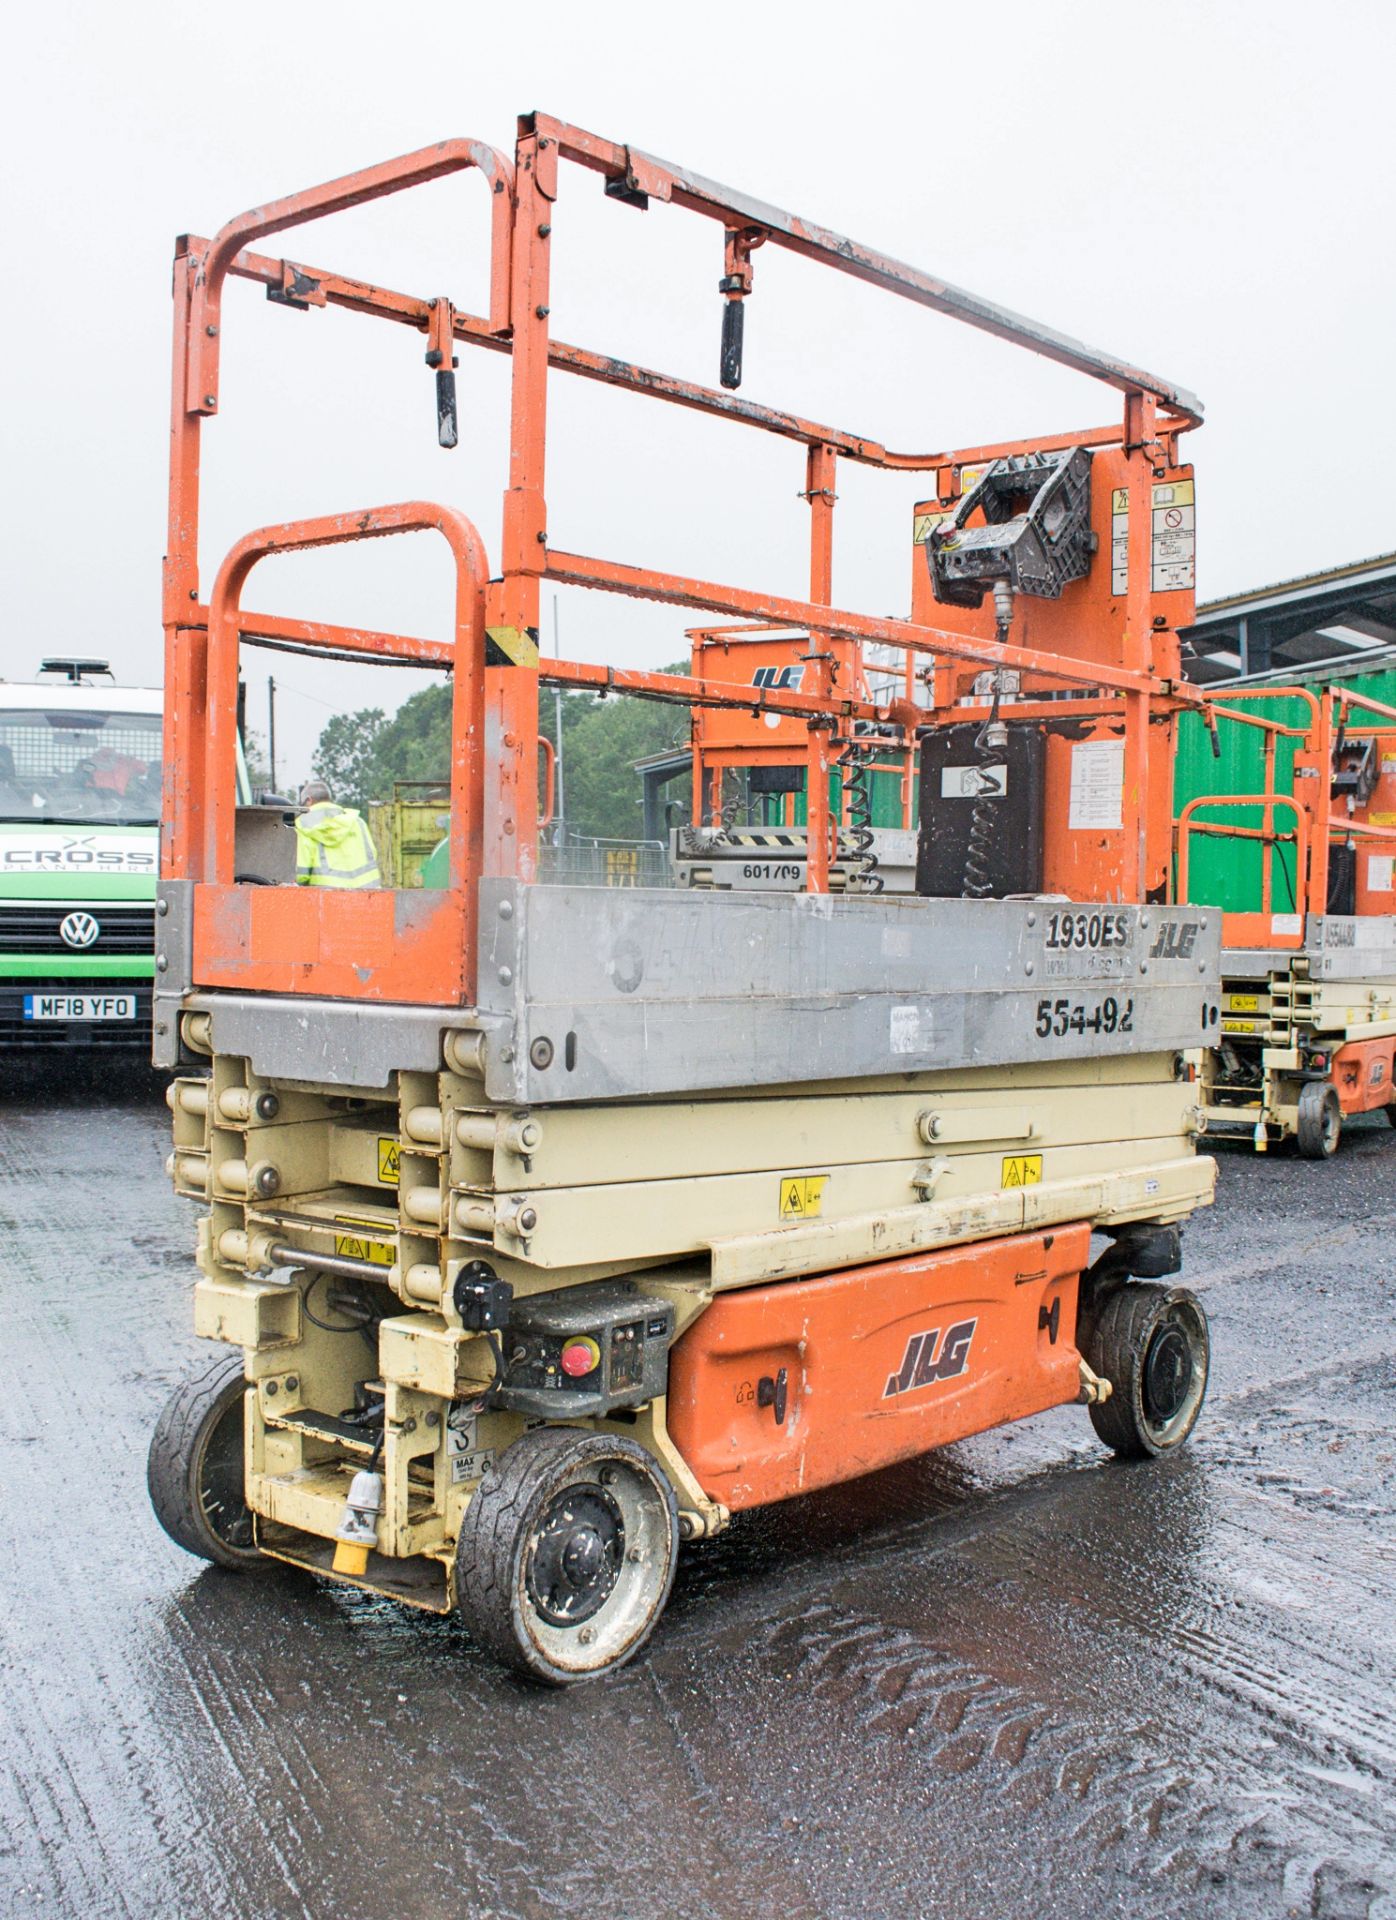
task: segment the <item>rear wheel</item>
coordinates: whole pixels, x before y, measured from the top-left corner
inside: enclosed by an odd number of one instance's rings
[[[457,1546],[457,1597],[460,1614],[474,1636],[504,1660],[540,1682],[561,1686],[600,1676],[632,1658],[652,1632],[672,1587],[679,1538],[675,1494],[661,1467],[641,1446],[621,1437],[579,1429],[544,1428],[526,1432],[506,1450],[467,1508]]]
[[[222,1354],[205,1370],[179,1387],[166,1404],[155,1429],[148,1457],[148,1490],[156,1516],[169,1537],[187,1551],[223,1567],[236,1570],[268,1565],[254,1544],[253,1520],[244,1498],[244,1402],[246,1386],[241,1353]]]
[[[1085,1356],[1093,1370],[1112,1383],[1111,1397],[1089,1406],[1091,1421],[1100,1440],[1125,1457],[1155,1457],[1180,1446],[1192,1431],[1204,1401],[1209,1371],[1209,1336],[1206,1316],[1196,1297],[1187,1288],[1127,1283],[1111,1289],[1099,1306]]]
[[[1342,1113],[1336,1090],[1328,1082],[1310,1081],[1301,1088],[1297,1105],[1297,1148],[1303,1157],[1318,1159],[1330,1157],[1337,1151],[1342,1129]]]

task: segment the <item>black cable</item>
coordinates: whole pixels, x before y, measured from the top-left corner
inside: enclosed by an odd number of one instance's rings
[[[1295,882],[1281,855],[1281,842],[1277,840],[1272,845],[1273,856],[1278,860],[1281,872],[1285,879],[1289,894],[1290,909],[1291,913],[1297,910],[1297,899]]]
[[[361,1295],[342,1296],[326,1303],[348,1313],[357,1309],[357,1316],[351,1318],[344,1324],[336,1324],[319,1317],[309,1303],[320,1280],[328,1281],[334,1277],[321,1272],[314,1272],[301,1301],[307,1319],[320,1330],[335,1334],[361,1333],[368,1337],[371,1329],[375,1337],[378,1323],[386,1316],[370,1300]]]
[[[877,752],[874,746],[850,736],[837,763],[841,773],[848,817],[847,838],[850,865],[849,890],[870,894],[882,893],[885,879],[877,872],[879,862],[872,825],[872,800],[870,788],[870,766]]]
[[[992,861],[998,838],[998,804],[1003,789],[987,777],[988,767],[1003,761],[1004,748],[991,746],[990,741],[999,724],[1001,693],[1000,675],[995,671],[990,715],[975,737],[973,750],[979,763],[979,789],[974,798],[961,887],[966,898],[981,899],[993,897]]]
[[[494,1328],[484,1330],[484,1335],[490,1348],[494,1370],[494,1377],[486,1388],[471,1401],[464,1404],[464,1411],[477,1414],[486,1409],[493,1397],[505,1383],[506,1366],[500,1333]]]

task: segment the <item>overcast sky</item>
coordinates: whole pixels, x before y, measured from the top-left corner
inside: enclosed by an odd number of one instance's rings
[[[1391,97],[1396,11],[1382,0],[1249,4],[1022,4],[655,7],[397,8],[346,0],[204,5],[50,3],[8,15],[3,104],[5,505],[0,674],[27,679],[45,652],[109,654],[122,679],[159,679],[172,244],[180,231],[208,234],[245,207],[444,137],[469,134],[509,151],[517,112],[537,107],[799,212],[1175,380],[1203,397],[1208,424],[1187,443],[1198,470],[1200,598],[1396,549],[1391,342],[1396,273]],[[458,505],[477,520],[497,564],[508,362],[462,348],[460,449],[439,451],[420,336],[343,313],[290,314],[235,282],[226,301],[222,416],[205,428],[204,592],[231,541],[264,522],[425,495]],[[1044,433],[1113,416],[1109,390],[769,248],[757,256],[743,394],[917,449]],[[807,585],[799,448],[555,374],[550,393],[549,531],[556,546],[799,595]],[[559,337],[716,385],[722,244],[716,225],[657,205],[645,216],[604,201],[597,177],[566,168],[557,212],[551,323]],[[265,243],[273,251],[484,311],[485,196],[469,174]],[[266,564],[247,593],[252,606],[444,634],[450,602],[444,548],[417,539]],[[861,611],[906,612],[914,483],[841,466],[834,598]],[[420,676],[245,654],[255,723],[275,671],[284,770],[299,775],[332,708],[398,704]],[[563,655],[655,666],[684,653],[682,612],[572,591],[559,599]]]

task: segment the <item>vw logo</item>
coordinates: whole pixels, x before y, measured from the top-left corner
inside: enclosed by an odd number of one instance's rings
[[[88,912],[79,910],[68,914],[60,923],[59,931],[62,939],[70,948],[84,949],[93,945],[99,937],[101,930],[99,922]]]

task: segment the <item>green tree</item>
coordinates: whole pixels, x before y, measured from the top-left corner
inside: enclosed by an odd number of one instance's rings
[[[561,703],[566,826],[584,836],[638,839],[642,823],[642,787],[634,763],[651,754],[689,741],[689,716],[686,706],[616,695],[599,698],[588,693],[565,693]],[[337,800],[360,807],[391,798],[396,781],[446,782],[450,775],[452,691],[449,682],[422,690],[409,698],[391,719],[375,708],[332,718],[323,729],[313,760],[314,771],[328,783]],[[545,688],[540,704],[540,730],[556,744],[555,701]],[[687,672],[686,665],[666,668],[670,672]]]
[[[642,785],[635,762],[659,751],[689,742],[689,711],[682,706],[615,695],[599,701],[588,695],[569,695],[563,701],[563,754],[566,827],[579,835],[637,840],[642,833]]]
[[[313,772],[326,782],[336,800],[344,804],[362,807],[374,796],[377,742],[388,723],[382,709],[372,708],[349,714],[335,714],[323,728],[312,761]]]

